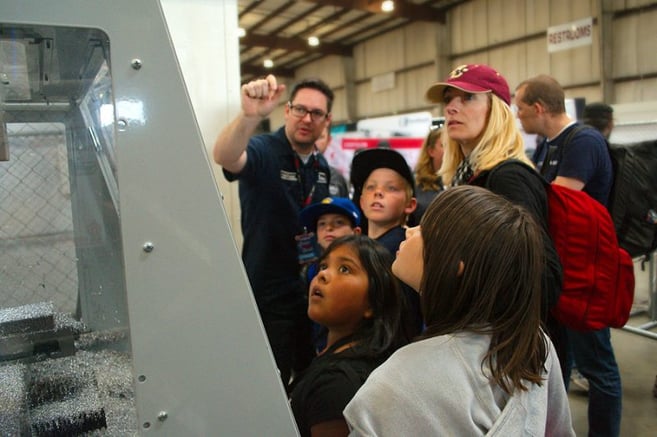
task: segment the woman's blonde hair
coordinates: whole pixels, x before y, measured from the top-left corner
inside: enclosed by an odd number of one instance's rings
[[[470,154],[469,161],[475,175],[480,172],[494,167],[499,163],[508,159],[517,159],[533,167],[533,163],[528,159],[525,153],[523,138],[517,126],[514,114],[509,106],[496,96],[488,93],[490,105],[487,123],[479,138],[478,143]],[[459,165],[465,158],[459,144],[454,140],[450,138],[447,131],[443,136],[444,157],[442,166],[439,172],[446,186],[450,184]]]
[[[433,158],[429,155],[428,151],[435,148],[436,140],[442,135],[443,129],[441,128],[437,128],[431,130],[425,139],[420,151],[419,157],[415,167],[415,178],[416,186],[425,191],[439,191],[441,188],[438,183],[437,172],[439,170],[433,167]]]

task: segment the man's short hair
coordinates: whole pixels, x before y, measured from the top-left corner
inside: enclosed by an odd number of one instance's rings
[[[540,103],[550,114],[561,114],[566,112],[565,105],[565,95],[563,89],[557,80],[550,76],[542,74],[524,81],[520,83],[516,89],[520,88],[524,86],[523,102],[529,105],[536,103]]]
[[[330,113],[332,109],[332,106],[334,98],[334,94],[330,87],[323,81],[318,78],[307,78],[303,79],[295,84],[292,89],[289,100],[292,102],[296,95],[299,90],[308,88],[317,90],[325,95],[327,99],[327,112]]]
[[[592,103],[585,106],[583,113],[583,122],[601,131],[606,128],[613,119],[613,108],[609,105],[597,102],[599,103]]]

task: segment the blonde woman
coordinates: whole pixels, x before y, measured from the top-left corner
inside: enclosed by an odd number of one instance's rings
[[[555,345],[563,368],[566,356],[564,331],[549,314],[549,310],[557,301],[561,289],[562,271],[558,256],[547,231],[547,195],[544,182],[525,153],[523,141],[510,105],[510,89],[504,77],[491,67],[481,64],[470,64],[457,67],[445,81],[435,83],[428,89],[426,96],[431,102],[444,104],[445,127],[443,164],[439,172],[446,186],[473,185],[484,187],[514,203],[525,207],[541,225],[546,252],[546,268],[543,278],[543,298],[541,316]],[[511,160],[511,164],[502,166],[489,177],[493,168]]]

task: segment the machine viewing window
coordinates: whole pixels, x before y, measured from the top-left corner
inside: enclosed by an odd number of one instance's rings
[[[0,252],[0,410],[0,435],[75,435],[88,432],[98,435],[133,435],[137,429],[120,220],[119,190],[114,129],[115,125],[111,74],[110,41],[106,34],[96,29],[31,25],[4,24],[0,22]]]

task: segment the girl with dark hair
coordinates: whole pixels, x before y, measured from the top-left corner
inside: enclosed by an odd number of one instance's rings
[[[345,409],[344,413],[354,435],[396,436],[401,435],[574,435],[569,406],[557,357],[551,342],[540,328],[541,278],[544,262],[544,248],[540,227],[526,210],[483,188],[472,186],[459,186],[440,193],[428,208],[419,227],[409,229],[391,269],[396,276],[419,291],[426,329],[418,341],[401,349],[373,373]]]
[[[348,436],[348,427],[342,415],[343,409],[372,371],[386,359],[398,348],[407,342],[402,333],[401,291],[398,281],[391,272],[392,255],[380,244],[365,236],[353,235],[334,240],[319,260],[319,271],[310,284],[309,291],[308,315],[312,320],[327,328],[327,346],[313,361],[294,386],[291,395],[291,404],[301,436]]]

